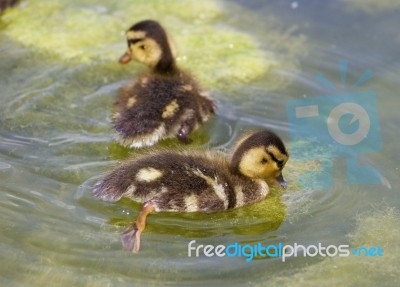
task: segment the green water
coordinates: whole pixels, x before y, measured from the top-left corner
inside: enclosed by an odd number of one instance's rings
[[[398,31],[400,6],[394,1],[359,1],[355,0],[294,2],[290,1],[170,1],[110,1],[106,4],[88,0],[84,1],[29,1],[1,16],[0,25],[0,250],[0,286],[202,286],[207,285],[230,286],[397,286],[400,273],[400,209],[399,150],[397,141],[400,129],[398,109],[400,35]],[[301,143],[290,143],[286,104],[290,100],[327,94],[314,75],[320,71],[335,84],[340,82],[338,61],[345,59],[349,64],[348,80],[353,83],[366,69],[372,69],[374,76],[364,87],[376,91],[383,147],[381,151],[362,156],[362,161],[377,168],[382,176],[382,185],[347,185],[344,158],[334,159],[333,188],[300,190],[298,180],[303,172],[317,167],[318,163],[289,161],[285,171],[289,184],[287,191],[273,190],[271,196],[263,202],[234,211],[207,215],[197,214],[156,214],[149,216],[140,253],[131,254],[121,249],[119,234],[137,215],[140,205],[126,201],[112,204],[95,200],[89,192],[96,180],[120,160],[136,154],[114,143],[115,135],[110,123],[112,103],[118,89],[145,68],[132,64],[122,67],[116,61],[126,47],[122,32],[135,21],[149,17],[161,20],[171,33],[178,47],[180,65],[191,70],[218,101],[219,108],[216,116],[194,135],[194,145],[226,151],[243,131],[263,127],[275,129],[288,144],[289,150]],[[245,258],[187,257],[187,244],[194,239],[200,244],[258,243],[267,244],[349,244],[351,248],[381,246],[384,250],[383,257],[296,257],[283,262],[280,258],[257,258],[247,264]],[[172,148],[180,143],[172,140],[161,144]],[[329,158],[330,150],[321,150],[321,158]]]

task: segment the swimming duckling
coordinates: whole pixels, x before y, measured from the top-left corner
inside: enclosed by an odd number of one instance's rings
[[[177,68],[175,61],[172,43],[163,28],[158,22],[151,20],[145,20],[135,24],[126,32],[128,47],[127,51],[120,57],[119,62],[124,65],[133,59],[146,65],[152,69],[150,73],[142,76],[135,82],[128,85],[120,91],[115,104],[116,113],[113,117],[114,126],[119,134],[119,140],[122,145],[136,148],[153,145],[161,139],[175,137],[186,143],[190,143],[189,134],[207,120],[214,113],[215,103],[207,94],[200,89],[196,81],[188,74]]]
[[[152,212],[213,212],[236,208],[256,202],[265,198],[270,190],[266,180],[271,184],[278,183],[283,187],[287,187],[282,175],[282,171],[288,159],[288,154],[282,141],[275,133],[266,130],[251,133],[241,139],[236,146],[230,159],[219,153],[209,151],[205,152],[184,151],[180,152],[168,151],[154,152],[125,162],[107,175],[95,185],[93,192],[96,197],[106,201],[116,202],[124,197],[144,204],[137,219],[121,236],[124,247],[136,253],[140,247],[140,236],[145,227],[147,215]]]

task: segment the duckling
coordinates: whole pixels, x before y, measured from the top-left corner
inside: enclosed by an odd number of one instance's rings
[[[115,103],[115,113],[113,117],[113,123],[116,130],[119,134],[119,141],[123,146],[138,148],[153,145],[161,139],[176,137],[184,143],[190,143],[189,134],[196,129],[208,119],[210,115],[214,114],[215,103],[206,92],[202,91],[196,81],[187,73],[177,67],[174,56],[174,48],[171,41],[163,28],[158,22],[151,20],[144,20],[133,25],[126,33],[128,48],[126,52],[120,57],[119,62],[124,65],[132,60],[145,64],[151,69],[150,73],[140,76],[137,81],[129,84],[120,91]]]
[[[142,208],[137,219],[121,236],[124,247],[134,252],[139,251],[141,234],[145,227],[147,215],[153,212],[212,212],[223,211],[254,203],[265,198],[269,191],[269,184],[279,184],[285,188],[286,183],[282,175],[282,171],[289,157],[288,153],[281,139],[274,133],[268,129],[250,133],[239,140],[230,158],[220,153],[208,151],[203,152],[190,150],[184,151],[165,151],[153,152],[127,161],[109,173],[100,181],[96,184],[93,190],[94,196],[103,200],[113,202],[117,201],[124,197],[143,204]]]

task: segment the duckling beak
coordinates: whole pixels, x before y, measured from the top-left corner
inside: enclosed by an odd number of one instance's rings
[[[287,186],[287,182],[286,181],[283,177],[282,173],[280,173],[280,174],[276,179],[282,188],[286,189]]]
[[[130,54],[131,53],[125,52],[119,59],[119,63],[122,64],[126,64],[132,60],[132,58]]]

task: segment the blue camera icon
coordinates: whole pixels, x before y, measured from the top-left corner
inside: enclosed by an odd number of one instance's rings
[[[291,152],[291,158],[295,161],[308,161],[313,160],[320,161],[321,167],[319,172],[305,173],[300,179],[300,183],[315,188],[329,188],[333,186],[332,171],[332,159],[336,157],[345,157],[347,161],[347,180],[349,184],[381,184],[381,177],[378,171],[372,167],[358,164],[359,155],[380,151],[382,147],[378,112],[377,107],[376,94],[372,91],[355,92],[335,93],[322,96],[292,100],[287,103],[287,110],[290,132],[290,137],[292,145]],[[368,71],[360,79],[357,83],[363,83],[371,77],[372,73]],[[347,62],[341,62],[342,80],[344,79],[347,66]],[[324,83],[328,81],[320,74],[317,79]]]

